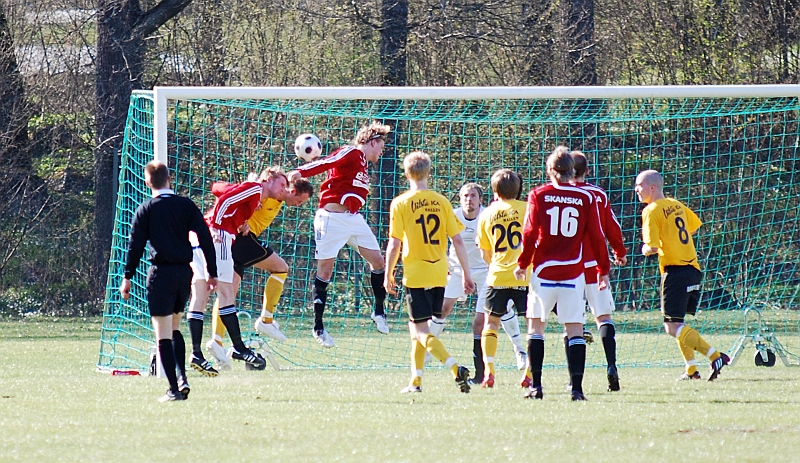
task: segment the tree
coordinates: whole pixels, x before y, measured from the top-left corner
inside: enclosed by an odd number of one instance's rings
[[[143,12],[139,0],[99,0],[97,15],[96,106],[95,120],[96,126],[96,141],[94,177],[95,181],[95,248],[96,289],[104,288],[108,262],[108,253],[110,249],[116,199],[117,157],[122,144],[129,100],[132,91],[141,88],[146,48],[146,39],[161,26],[184,9],[193,0],[162,0],[149,10]]]

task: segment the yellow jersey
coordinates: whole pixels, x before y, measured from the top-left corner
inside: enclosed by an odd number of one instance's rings
[[[514,275],[514,271],[517,267],[517,261],[522,249],[522,229],[527,206],[526,202],[518,200],[498,200],[489,205],[481,214],[478,225],[477,240],[480,249],[492,252],[492,257],[487,276],[487,286],[496,287],[526,287],[528,282],[517,280]]]
[[[700,269],[692,234],[700,228],[702,222],[696,214],[681,202],[673,198],[663,198],[647,205],[642,212],[643,227],[642,232],[644,244],[658,249],[660,272],[664,272],[666,266],[691,266]]]
[[[396,197],[391,203],[389,233],[390,237],[402,240],[403,276],[403,284],[410,288],[444,287],[447,283],[448,265],[447,254],[448,240],[462,231],[464,227],[457,218],[448,199],[442,195],[432,190],[411,190]]]
[[[255,211],[247,222],[250,227],[250,233],[254,233],[254,236],[259,236],[274,220],[280,211],[284,203],[285,202],[270,198],[261,199],[261,208]]]

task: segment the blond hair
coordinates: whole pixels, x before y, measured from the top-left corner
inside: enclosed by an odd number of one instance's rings
[[[261,183],[277,178],[283,176],[281,177],[287,178],[281,167],[277,166],[272,166],[263,170],[257,180]]]
[[[371,140],[381,138],[385,143],[387,140],[388,134],[391,130],[390,126],[381,123],[377,121],[373,121],[370,123],[360,128],[352,142],[353,145],[357,145],[366,143]]]
[[[431,160],[429,155],[422,151],[414,151],[406,156],[403,161],[404,170],[406,175],[411,179],[416,180],[423,180],[429,176],[431,168]]]

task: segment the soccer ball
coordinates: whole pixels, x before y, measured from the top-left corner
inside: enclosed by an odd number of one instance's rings
[[[306,162],[311,161],[318,157],[322,154],[322,144],[318,137],[313,134],[306,133],[299,136],[297,138],[294,145],[294,149],[297,156]]]

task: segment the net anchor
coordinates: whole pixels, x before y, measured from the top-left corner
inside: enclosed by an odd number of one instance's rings
[[[744,332],[735,343],[731,352],[729,365],[733,367],[749,342],[754,344],[756,350],[754,361],[756,366],[773,367],[776,362],[776,355],[779,357],[785,366],[800,366],[800,362],[797,356],[788,351],[777,339],[774,333],[767,331],[763,322],[762,314],[761,310],[755,307],[747,307],[744,311]],[[754,331],[749,331],[748,315],[753,310],[757,316],[757,323]]]

